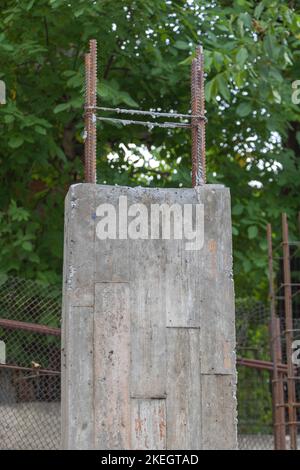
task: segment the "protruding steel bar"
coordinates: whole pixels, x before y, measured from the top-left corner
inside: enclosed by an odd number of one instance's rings
[[[287,360],[288,370],[287,384],[288,394],[288,401],[289,429],[291,450],[297,450],[297,426],[294,424],[297,420],[295,407],[293,405],[296,401],[295,383],[292,377],[294,376],[294,367],[292,361],[293,324],[292,299],[291,279],[290,258],[289,241],[287,216],[284,212],[282,215],[283,256],[284,288],[285,319]]]
[[[198,71],[199,77],[200,106],[200,110],[199,114],[205,116],[205,101],[204,78],[204,55],[202,45],[197,50]],[[205,121],[203,120],[199,122],[200,132],[199,130],[200,138],[200,143],[199,141],[200,148],[201,168],[202,170],[201,175],[198,169],[198,179],[202,178],[205,185],[206,181],[206,136]]]
[[[93,38],[90,42],[91,72],[91,105],[93,109],[92,111],[93,113],[91,117],[92,122],[91,125],[91,160],[90,175],[90,179],[92,183],[96,183],[96,148],[97,138],[96,117],[97,95],[97,41]]]
[[[85,132],[86,136],[85,141],[85,181],[89,183],[96,183],[96,142],[97,138],[96,125],[97,89],[97,44],[95,39],[90,40],[90,52],[85,57],[86,94],[85,99]]]
[[[197,176],[197,170],[198,164],[197,166],[198,154],[198,138],[197,140],[198,132],[198,124],[196,118],[192,118],[191,142],[192,148],[191,152],[192,162],[192,186],[195,187],[197,183],[196,184]],[[191,75],[191,115],[197,115],[198,111],[197,94],[196,96],[197,84],[197,60],[196,58],[192,60]]]
[[[85,182],[89,182],[90,172],[89,168],[90,160],[90,139],[91,131],[90,127],[91,119],[91,110],[89,110],[90,104],[90,53],[85,54],[85,116],[84,114],[85,122],[85,129],[84,136],[85,140],[84,151],[84,176]]]
[[[205,120],[194,117],[192,119],[192,183],[193,187],[205,184],[206,177],[205,176],[206,160],[205,153],[206,155],[205,144]],[[192,60],[191,79],[191,112],[192,116],[205,116],[204,83],[204,61],[203,50],[200,45],[196,50],[196,57]]]
[[[285,449],[285,433],[284,410],[277,407],[278,403],[283,402],[283,390],[282,383],[278,380],[279,376],[279,357],[281,356],[280,351],[281,346],[280,343],[280,328],[276,314],[276,308],[274,290],[273,254],[272,237],[272,229],[271,224],[267,224],[268,261],[269,275],[269,293],[271,316],[270,326],[271,338],[271,346],[273,365],[273,408],[274,440],[275,450],[281,450]]]
[[[152,125],[151,123],[139,123],[145,125],[155,127],[192,127],[192,183],[193,187],[205,184],[206,180],[206,157],[205,134],[205,125],[206,121],[205,114],[204,79],[204,59],[203,50],[200,45],[196,50],[196,56],[192,63],[191,86],[191,105],[192,109],[191,118],[191,125],[183,123],[165,123]],[[97,45],[96,40],[90,40],[90,53],[85,56],[86,84],[85,109],[85,181],[91,183],[96,183],[96,112],[97,108],[108,111],[113,108],[103,108],[97,107]],[[138,114],[149,114],[155,117],[164,115],[174,117],[189,117],[189,115],[185,115],[165,113],[149,112],[145,111],[117,109],[117,112],[126,112]],[[104,120],[117,121],[117,119],[109,118],[97,118]],[[139,122],[130,121],[130,123],[138,124]]]

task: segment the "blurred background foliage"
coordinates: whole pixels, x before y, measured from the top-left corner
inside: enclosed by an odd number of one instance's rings
[[[98,99],[102,105],[181,112],[186,113],[190,108],[190,64],[196,45],[202,42],[205,51],[207,115],[207,151],[208,183],[225,183],[231,190],[232,204],[235,283],[237,297],[253,295],[258,299],[266,299],[266,275],[267,259],[265,227],[268,220],[274,225],[274,239],[280,235],[280,212],[287,211],[290,220],[291,236],[297,238],[297,213],[299,209],[300,161],[300,105],[292,103],[292,83],[300,77],[300,1],[262,0],[205,1],[197,0],[28,0],[2,0],[0,24],[0,77],[7,85],[7,104],[0,107],[0,231],[1,283],[9,274],[35,279],[47,284],[60,283],[62,274],[64,198],[70,184],[83,180],[83,59],[90,37],[98,40],[99,76]],[[98,183],[174,187],[191,185],[190,134],[183,130],[144,129],[137,126],[123,127],[99,123],[98,142]]]

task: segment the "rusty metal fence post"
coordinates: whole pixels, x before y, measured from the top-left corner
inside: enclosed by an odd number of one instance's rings
[[[272,229],[271,224],[267,224],[267,231],[268,253],[269,283],[269,294],[271,313],[270,329],[271,343],[271,348],[273,364],[272,393],[273,391],[273,412],[274,434],[274,444],[276,450],[285,450],[285,431],[284,408],[281,406],[284,401],[282,378],[282,374],[279,373],[278,368],[279,360],[281,356],[280,351],[281,347],[280,342],[280,325],[277,317],[276,316],[276,310],[274,286],[273,257],[272,234]]]
[[[292,361],[293,324],[292,299],[291,279],[290,254],[288,228],[287,216],[284,212],[282,215],[283,261],[284,285],[285,322],[286,349],[287,353],[288,376],[287,377],[288,399],[288,410],[289,422],[288,422],[290,438],[290,445],[292,450],[297,450],[297,421],[295,404],[296,398],[294,375],[294,367]]]
[[[281,221],[282,227],[282,241],[275,250],[282,249],[282,254],[276,258],[280,261],[279,268],[278,287],[274,289],[272,234],[271,224],[267,225],[267,233],[269,264],[269,296],[271,311],[271,339],[273,362],[273,398],[275,449],[285,449],[287,445],[286,438],[286,433],[288,429],[289,441],[289,448],[297,451],[297,429],[300,424],[299,415],[300,401],[299,397],[300,387],[300,377],[293,362],[293,342],[300,330],[296,325],[299,320],[292,310],[298,305],[294,301],[295,296],[300,293],[300,282],[293,281],[292,276],[296,278],[299,274],[295,264],[295,257],[300,245],[300,241],[289,241],[289,233],[287,215],[283,212]],[[293,246],[292,255],[289,247]],[[284,365],[285,371],[280,367]],[[283,353],[285,364],[283,364]],[[279,311],[277,316],[276,309]]]
[[[284,380],[285,374],[282,370],[278,368],[277,387],[277,402],[276,406],[277,420],[277,425],[278,429],[277,433],[278,437],[278,450],[286,450],[286,433],[285,416],[284,397]],[[276,316],[274,324],[274,333],[272,339],[275,343],[275,347],[276,361],[277,364],[282,364],[283,358],[282,359],[281,338],[280,319]],[[277,450],[277,446],[275,449]]]

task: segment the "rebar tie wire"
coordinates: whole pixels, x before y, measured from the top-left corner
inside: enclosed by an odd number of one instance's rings
[[[119,114],[142,115],[150,115],[154,119],[161,117],[176,118],[193,119],[207,121],[206,117],[202,115],[195,115],[175,113],[170,113],[138,110],[132,109],[117,108],[99,107],[91,108],[93,107],[86,107],[86,110],[94,111],[99,110],[107,112],[115,112]],[[115,123],[118,123],[125,126],[128,125],[141,125],[147,127],[151,130],[151,129],[156,127],[163,128],[188,128],[197,127],[197,124],[192,124],[181,122],[170,122],[172,121],[164,122],[142,121],[129,119],[117,118],[113,118],[101,116],[94,114],[93,119],[96,120]]]
[[[133,109],[102,107],[98,106],[94,107],[88,106],[84,109],[89,110],[97,110],[111,112],[115,112],[119,114],[146,115],[150,116],[154,119],[158,117],[177,118],[194,119],[204,120],[207,124],[207,118],[203,115],[198,114],[198,115],[189,114],[175,113],[169,112],[171,113],[152,111],[148,111]],[[148,124],[151,124],[150,120]],[[181,124],[183,123],[178,123]]]

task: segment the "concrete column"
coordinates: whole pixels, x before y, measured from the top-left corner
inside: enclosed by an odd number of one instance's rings
[[[232,263],[230,199],[229,190],[219,185],[209,185],[194,189],[164,189],[116,187],[86,184],[70,186],[65,205],[64,299],[63,312],[62,381],[62,447],[69,449],[231,449],[237,448],[235,391],[236,385],[235,352],[234,300]],[[203,242],[199,249],[188,250],[187,232],[189,209],[193,215],[191,230],[197,228],[198,236],[203,231]],[[151,216],[163,204],[177,215],[171,218],[170,239],[166,239],[168,212],[164,212],[158,233]],[[100,239],[103,230],[114,232],[113,220],[103,228],[103,217],[113,213],[111,208],[116,209],[116,238]],[[184,231],[181,238],[172,230],[182,215]],[[141,226],[141,215],[148,214],[148,223]],[[127,237],[126,221],[131,238]],[[123,223],[119,226],[120,212]]]

